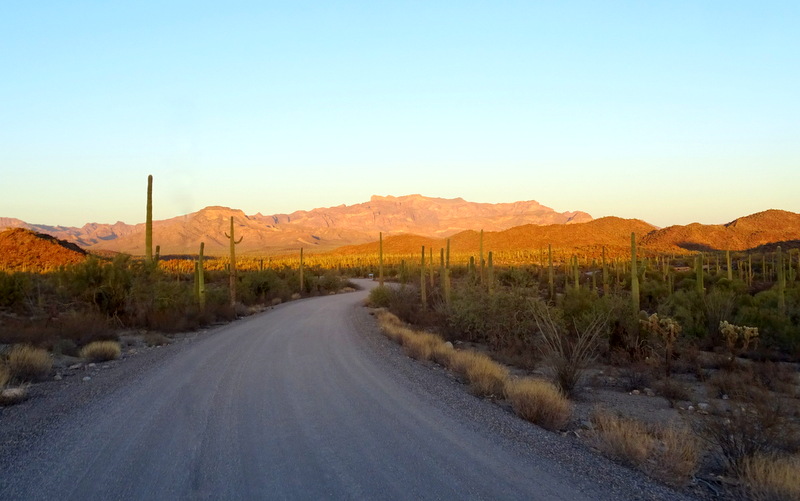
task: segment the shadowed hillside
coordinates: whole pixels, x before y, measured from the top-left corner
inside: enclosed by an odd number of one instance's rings
[[[681,226],[671,226],[654,232],[641,239],[642,246],[653,249],[665,251],[687,250],[694,251],[729,250],[747,250],[770,244],[800,240],[800,214],[781,210],[768,210],[751,215],[739,218],[727,224],[721,225],[705,225],[697,223]]]

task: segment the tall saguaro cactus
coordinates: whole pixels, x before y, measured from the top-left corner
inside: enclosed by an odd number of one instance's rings
[[[732,282],[733,278],[732,262],[731,259],[730,250],[726,250],[726,259],[727,279]]]
[[[786,276],[785,267],[782,250],[779,245],[777,248],[777,285],[778,305],[778,309],[782,315],[786,312],[785,294],[786,280]]]
[[[637,268],[637,257],[635,233],[631,232],[631,290],[632,304],[634,315],[638,315],[640,308],[640,296],[638,275]]]
[[[382,288],[384,285],[384,279],[383,258],[383,243],[382,232],[379,232],[379,284]]]
[[[484,232],[481,228],[480,235],[480,240],[479,255],[480,263],[479,261],[480,279],[480,283],[483,284],[485,280],[485,271],[484,248]]]
[[[425,247],[423,244],[421,252],[420,277],[420,291],[421,301],[423,309],[427,308],[426,280],[425,271]]]
[[[301,295],[304,291],[305,287],[304,278],[304,250],[302,246],[300,249],[299,276],[300,286],[299,291]]]
[[[231,305],[235,307],[236,301],[236,285],[237,279],[236,268],[235,245],[240,243],[244,237],[240,237],[238,241],[235,240],[234,229],[234,217],[230,216],[230,236],[226,232],[225,235],[230,240],[230,264],[229,269],[230,291]]]
[[[556,299],[555,298],[554,275],[554,271],[552,255],[552,245],[548,243],[548,276],[549,296],[551,301]]]
[[[451,300],[450,293],[451,286],[450,279],[450,241],[449,237],[446,241],[445,262],[444,284],[444,288],[445,302],[449,305]]]
[[[153,176],[148,174],[146,211],[145,248],[145,252],[146,262],[149,264],[153,262],[153,250],[152,246],[153,242],[152,233],[152,196]]]
[[[201,242],[199,252],[198,259],[196,262],[195,290],[200,310],[203,311],[205,307],[205,302],[206,294],[204,280],[204,266],[203,262],[204,250],[204,242]]]

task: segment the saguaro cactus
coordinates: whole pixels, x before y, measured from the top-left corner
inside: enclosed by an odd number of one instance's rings
[[[299,276],[299,291],[301,295],[305,289],[304,276],[304,250],[302,246],[300,249]]]
[[[605,245],[602,248],[602,274],[603,294],[604,296],[609,294],[609,289],[608,270],[606,260]]]
[[[489,250],[488,255],[488,273],[487,279],[488,285],[488,289],[490,293],[494,292],[494,286],[495,278],[493,260],[493,252]]]
[[[425,247],[423,244],[421,253],[420,276],[420,291],[421,301],[423,309],[427,308],[426,280],[425,273]]]
[[[230,236],[225,232],[225,237],[229,238],[230,246],[230,255],[229,276],[231,305],[235,307],[236,301],[236,283],[237,281],[236,266],[235,245],[240,243],[244,237],[240,237],[238,241],[235,240],[234,229],[234,217],[230,216]]]
[[[552,255],[552,248],[551,244],[548,244],[548,278],[549,294],[550,300],[555,300],[554,274],[554,271]]]
[[[450,293],[451,289],[450,276],[450,239],[448,238],[446,242],[445,263],[444,285],[444,289],[445,301],[449,305],[451,300]]]
[[[384,281],[383,258],[383,246],[382,231],[379,234],[379,284],[382,288],[384,285]]]
[[[696,285],[698,293],[702,296],[705,292],[704,283],[704,274],[703,270],[704,262],[702,252],[697,258],[695,258]]]
[[[205,307],[205,298],[206,294],[204,280],[204,267],[203,263],[204,247],[204,242],[201,242],[199,251],[198,260],[196,261],[195,278],[195,291],[198,301],[201,312]]]
[[[733,279],[733,274],[730,250],[726,250],[726,257],[727,279],[730,281],[734,280]]]
[[[786,277],[784,261],[782,251],[780,245],[777,248],[777,286],[778,304],[778,308],[781,314],[785,314],[786,310],[785,297]]]
[[[480,240],[479,257],[480,261],[479,263],[480,279],[480,283],[483,284],[485,279],[485,271],[484,248],[484,232],[481,228],[480,235]]]
[[[147,263],[153,263],[152,232],[152,194],[153,176],[148,174],[146,211],[145,246],[145,255]]]
[[[631,232],[631,290],[632,304],[634,315],[637,315],[640,310],[640,298],[639,283],[637,269],[637,259],[636,246],[635,233]]]

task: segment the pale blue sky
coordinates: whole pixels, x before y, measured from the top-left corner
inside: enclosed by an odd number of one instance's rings
[[[47,224],[80,225],[87,222],[144,221],[146,175],[155,176],[155,218],[168,218],[217,204],[265,214],[368,201],[371,194],[399,196],[412,193],[489,203],[534,199],[557,210],[584,210],[595,216],[637,217],[660,226],[693,222],[720,223],[773,207],[800,212],[800,1],[615,1],[223,2],[89,2],[35,1],[0,5],[0,216]]]

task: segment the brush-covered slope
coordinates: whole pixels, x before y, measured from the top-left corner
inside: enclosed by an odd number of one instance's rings
[[[86,252],[74,244],[57,239],[49,235],[38,233],[22,228],[13,228],[0,232],[0,270],[7,271],[23,271],[36,272],[52,270],[60,266],[82,262],[86,257]]]
[[[746,250],[769,244],[800,240],[800,214],[781,210],[768,210],[737,219],[724,225],[705,225],[697,223],[679,226],[672,226],[658,230],[643,238],[641,244],[649,248],[666,251],[675,250]]]
[[[606,217],[588,222],[565,225],[557,224],[541,226],[533,225],[524,225],[497,232],[484,232],[484,251],[489,252],[539,251],[550,245],[562,251],[593,248],[599,250],[604,246],[615,254],[630,252],[630,236],[632,232],[637,234],[637,238],[655,230],[655,227],[641,220]],[[388,254],[419,254],[422,246],[431,247],[437,252],[446,245],[446,239],[434,239],[416,235],[401,235],[384,238],[384,252]],[[471,252],[477,255],[480,245],[480,232],[472,230],[452,235],[451,240],[451,252]],[[335,250],[334,254],[373,254],[378,252],[378,242],[371,242],[367,244],[343,247]]]

